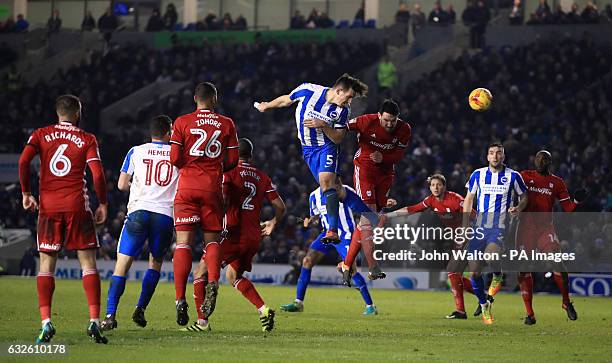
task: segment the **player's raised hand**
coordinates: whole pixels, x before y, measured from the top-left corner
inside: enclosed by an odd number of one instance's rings
[[[389,198],[387,199],[386,208],[392,208],[398,205],[397,200],[396,200],[392,198]]]
[[[381,163],[383,159],[383,154],[378,151],[376,151],[370,154],[370,159],[375,163]]]
[[[28,193],[29,194],[23,194],[22,199],[22,204],[24,209],[30,211],[34,211],[38,209],[38,203],[35,197]]]
[[[95,224],[99,225],[105,222],[107,217],[107,205],[105,204],[100,204],[96,210],[94,216],[94,220]]]
[[[267,108],[268,102],[254,102],[254,107],[260,112],[265,112]]]
[[[310,128],[321,128],[327,125],[328,124],[324,121],[319,119],[306,119],[308,120],[304,120],[304,126]]]
[[[271,235],[271,234],[274,229],[276,224],[275,220],[270,220],[262,223],[260,223],[260,224],[262,228],[262,236],[267,236]]]

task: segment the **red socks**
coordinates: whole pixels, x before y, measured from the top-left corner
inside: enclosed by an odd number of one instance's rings
[[[258,309],[264,306],[264,302],[255,288],[251,281],[244,277],[239,279],[234,283],[234,287],[241,292],[244,297],[248,300]]]
[[[207,283],[203,278],[199,278],[194,280],[193,284],[194,292],[194,297],[195,305],[198,317],[198,319],[206,320],[206,316],[201,312],[201,306],[203,305],[205,297],[205,287]]]
[[[220,246],[218,242],[209,242],[205,247],[205,253],[204,258],[207,265],[208,277],[208,282],[218,282],[220,277],[221,261],[221,251]]]
[[[186,286],[192,266],[192,257],[191,246],[184,244],[177,244],[173,257],[174,281],[175,286],[176,300],[185,299]]]
[[[51,311],[52,299],[55,287],[54,274],[53,272],[39,272],[37,279],[37,286],[39,306],[40,313],[42,322],[43,321],[51,318]]]
[[[566,305],[570,303],[569,292],[569,278],[567,272],[553,272],[554,280],[562,295],[563,303],[564,304]]]
[[[368,225],[362,227],[360,235],[361,235],[361,246],[363,250],[368,266],[370,270],[375,267],[377,263],[373,256],[374,251],[373,236],[372,226],[368,223]]]
[[[532,305],[533,293],[533,278],[531,273],[519,273],[518,279],[521,293],[525,306],[528,316],[534,317],[535,316]]]
[[[89,269],[87,270],[83,270],[82,274],[83,274],[82,282],[88,302],[90,319],[99,319],[100,311],[100,294],[101,296],[100,278],[97,269]]]
[[[353,232],[351,241],[347,255],[344,261],[344,264],[349,267],[352,266],[361,248],[360,237],[361,239],[361,230],[358,225]]]
[[[454,272],[447,273],[451,283],[451,291],[453,295],[457,311],[465,313],[464,299],[463,294],[463,279],[462,274]]]

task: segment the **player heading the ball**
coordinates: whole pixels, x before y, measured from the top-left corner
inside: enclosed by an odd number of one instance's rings
[[[339,151],[338,146],[346,134],[346,127],[350,112],[350,105],[354,97],[358,97],[367,95],[368,87],[360,80],[347,74],[343,74],[335,82],[331,88],[309,83],[303,83],[288,94],[280,96],[269,102],[255,103],[256,108],[261,112],[276,108],[288,107],[298,102],[295,112],[295,119],[298,136],[302,146],[303,156],[311,172],[321,187],[323,192],[330,226],[321,242],[326,243],[341,243],[338,233],[339,207],[340,200],[355,212],[365,215],[376,225],[378,221],[377,216],[359,197],[356,193],[344,188],[338,175]]]

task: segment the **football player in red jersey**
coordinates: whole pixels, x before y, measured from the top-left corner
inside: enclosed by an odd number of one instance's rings
[[[49,342],[56,332],[51,322],[51,308],[52,298],[55,287],[54,275],[58,252],[64,247],[76,251],[82,269],[83,285],[88,300],[90,320],[87,333],[96,343],[107,343],[107,338],[102,335],[99,328],[100,296],[100,280],[96,264],[96,252],[99,244],[94,225],[104,223],[107,215],[107,194],[105,176],[99,154],[97,141],[95,136],[77,127],[81,114],[81,103],[78,97],[71,95],[62,95],[56,101],[56,111],[59,123],[35,130],[30,137],[19,159],[19,172],[23,198],[23,208],[32,211],[39,209],[37,232],[37,240],[40,262],[37,284],[39,307],[42,320],[42,329],[35,342],[40,343]],[[40,157],[40,206],[30,189],[30,164],[37,153]],[[99,204],[94,215],[90,209],[84,177],[87,165],[93,175],[94,187]]]
[[[210,316],[215,308],[220,270],[220,234],[223,229],[223,208],[222,185],[223,173],[235,167],[238,163],[238,144],[235,126],[231,118],[213,112],[217,102],[217,91],[213,83],[203,82],[196,86],[194,98],[197,108],[194,112],[178,117],[174,122],[171,140],[171,163],[179,169],[178,187],[174,203],[174,212],[176,235],[176,247],[173,258],[176,297],[177,323],[184,326],[189,322],[188,307],[185,298],[185,291],[192,264],[191,249],[198,225],[202,230],[204,235],[204,248],[208,273],[208,283],[206,287],[206,302],[204,306],[206,316]]]
[[[521,216],[517,230],[516,247],[521,248],[529,252],[536,250],[543,252],[560,252],[560,245],[554,228],[552,215],[554,203],[557,199],[564,212],[574,212],[579,202],[586,200],[587,193],[583,190],[576,192],[576,198],[572,199],[562,178],[552,174],[550,170],[552,159],[550,152],[542,150],[535,155],[535,164],[536,170],[525,170],[520,173],[527,187],[528,197],[528,205]],[[554,280],[562,295],[562,306],[570,320],[577,320],[577,314],[569,297],[569,281],[568,274],[563,264],[559,264],[559,271],[554,272]],[[533,291],[533,279],[530,272],[520,272],[519,277],[519,284],[527,313],[524,323],[528,325],[536,324],[536,320],[532,305]]]
[[[451,191],[446,191],[446,178],[441,174],[435,174],[428,177],[427,181],[431,194],[422,201],[414,205],[406,207],[390,213],[385,214],[388,218],[402,215],[418,213],[430,209],[437,213],[444,227],[457,228],[462,226],[463,200],[463,196]],[[463,294],[464,290],[473,293],[471,282],[468,278],[463,277],[462,273],[463,268],[454,261],[450,261],[447,269],[449,279],[451,283],[451,291],[454,297],[456,308],[457,309],[445,317],[449,319],[466,319],[467,315],[465,309]],[[462,248],[463,244],[454,243],[453,248],[458,249]]]
[[[399,119],[399,107],[395,101],[387,99],[383,102],[378,113],[362,115],[349,121],[347,126],[348,130],[356,131],[359,148],[354,156],[354,185],[358,194],[371,210],[381,211],[387,204],[389,191],[393,183],[395,166],[403,157],[411,136],[411,128],[409,124]],[[372,225],[363,216],[360,225],[354,232],[357,236],[352,241],[346,258],[342,266],[344,284],[350,287],[352,270],[348,266],[352,266],[360,249],[363,248],[369,269],[369,279],[378,279],[386,276],[381,270],[373,256],[374,249],[373,244]]]
[[[222,258],[222,265],[227,267],[226,275],[228,282],[244,295],[258,310],[263,331],[269,331],[273,330],[275,312],[266,305],[250,280],[242,275],[246,271],[251,271],[253,258],[259,250],[261,237],[270,235],[285,213],[285,205],[268,175],[250,164],[253,151],[253,144],[249,139],[243,138],[239,142],[239,152],[240,160],[237,167],[224,174],[224,197],[226,208],[226,227],[227,233],[221,244]],[[204,277],[206,273],[206,260],[203,255],[203,260],[194,273],[194,296],[198,310],[198,320],[191,326],[182,330],[187,331],[206,331],[211,329],[206,314],[199,307],[203,305],[205,298],[203,292],[206,281]],[[276,215],[270,220],[260,224],[260,214],[265,198],[272,204]]]

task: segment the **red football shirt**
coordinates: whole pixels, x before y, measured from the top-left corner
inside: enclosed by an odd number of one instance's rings
[[[421,202],[406,208],[409,213],[416,213],[421,212],[427,209],[431,209],[438,214],[444,226],[454,228],[460,227],[462,224],[463,202],[464,198],[460,195],[451,191],[446,191],[442,200],[438,200],[435,196],[430,195]]]
[[[170,156],[172,160],[180,160],[176,165],[179,169],[179,176],[178,189],[196,189],[204,191],[221,193],[223,172],[223,164],[226,150],[232,148],[238,148],[237,134],[233,120],[208,110],[201,109],[179,117],[174,122],[172,135],[170,143],[181,146],[181,155]]]
[[[248,238],[253,238],[259,241],[261,236],[260,217],[260,213],[263,206],[264,199],[271,201],[279,197],[275,187],[267,174],[244,161],[240,161],[237,167],[225,173],[224,181],[224,185],[226,189],[226,195],[229,197],[226,215],[226,223],[227,227],[232,227],[240,224],[241,228],[241,239]]]
[[[88,162],[100,159],[96,136],[68,123],[63,122],[35,130],[30,137],[27,144],[35,148],[40,157],[40,211],[45,212],[74,212],[89,208],[85,175],[85,169]]]
[[[571,199],[563,179],[553,174],[543,175],[534,170],[525,170],[520,173],[527,187],[528,197],[528,204],[522,213],[530,213],[525,215],[521,219],[521,223],[527,223],[531,225],[548,225],[552,224],[552,213],[555,200],[559,201],[564,211],[571,212],[576,208],[576,204]],[[541,215],[532,214],[530,212],[540,212]]]
[[[391,133],[387,132],[383,126],[381,126],[378,114],[366,114],[350,120],[348,124],[348,129],[358,132],[357,137],[359,147],[355,155],[354,160],[355,164],[360,166],[366,174],[374,176],[378,174],[392,174],[394,171],[394,165],[400,161],[411,137],[411,128],[409,124],[399,119],[396,127]],[[383,158],[381,163],[374,163],[370,158],[370,154],[376,151],[382,152]]]

